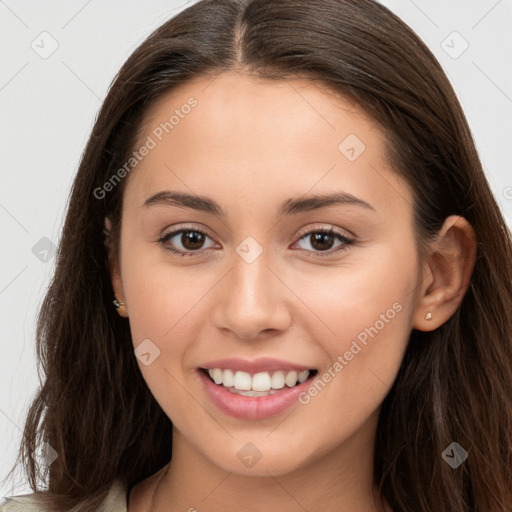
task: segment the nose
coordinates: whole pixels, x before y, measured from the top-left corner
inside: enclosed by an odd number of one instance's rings
[[[281,280],[277,278],[274,271],[270,269],[264,252],[261,256],[251,263],[234,254],[234,263],[232,268],[225,278],[219,284],[215,298],[214,323],[218,329],[231,332],[234,337],[246,340],[255,340],[265,334],[282,332],[290,326],[291,316],[289,299],[291,294]]]

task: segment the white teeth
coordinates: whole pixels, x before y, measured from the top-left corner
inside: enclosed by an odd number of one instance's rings
[[[276,371],[272,376],[271,383],[271,387],[274,389],[281,389],[284,387],[285,383],[285,375],[283,371]]]
[[[221,369],[216,368],[213,372],[213,378],[216,384],[221,384],[223,381],[223,373]]]
[[[307,370],[305,370],[298,373],[298,382],[301,383],[305,381],[306,381],[309,376],[309,371]]]
[[[268,391],[255,391],[251,390],[247,391],[242,391],[232,387],[233,388],[228,388],[229,391],[233,393],[238,394],[245,396],[254,397],[267,396],[276,392],[276,390],[271,389]]]
[[[289,371],[285,377],[285,383],[288,387],[292,387],[296,385],[298,373],[295,371],[291,371],[290,373]]]
[[[269,391],[271,388],[271,379],[270,375],[266,372],[261,372],[254,375],[252,379],[252,390],[257,391]]]
[[[241,371],[237,371],[234,376],[234,381],[233,385],[236,389],[241,390],[245,390],[247,391],[251,389],[251,376],[249,373]]]
[[[285,387],[292,387],[307,380],[310,374],[309,370],[287,372],[282,370],[276,371],[271,374],[268,372],[259,372],[251,376],[250,373],[242,371],[234,371],[230,369],[225,369],[216,368],[207,370],[210,376],[216,384],[224,386],[234,392],[247,396],[265,396]]]
[[[223,371],[223,379],[222,384],[226,387],[233,387],[234,385],[234,374],[232,370],[227,369]]]

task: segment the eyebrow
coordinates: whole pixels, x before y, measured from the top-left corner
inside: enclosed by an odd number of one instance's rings
[[[375,208],[371,204],[348,193],[342,191],[326,194],[319,194],[287,200],[282,203],[279,209],[280,216],[297,214],[322,208],[335,204],[346,204],[358,206],[376,212]],[[225,218],[226,214],[220,205],[208,197],[181,192],[166,190],[157,193],[148,198],[142,205],[145,208],[156,205],[162,205],[184,207],[212,214],[218,217]]]

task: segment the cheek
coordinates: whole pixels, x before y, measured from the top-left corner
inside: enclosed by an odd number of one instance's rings
[[[127,302],[130,326],[135,353],[147,345],[154,361],[151,365],[140,364],[146,362],[139,358],[139,365],[145,377],[154,378],[156,366],[173,372],[181,362],[186,348],[187,336],[183,335],[188,313],[194,310],[203,286],[207,292],[207,284],[203,282],[191,283],[193,274],[170,264],[170,259],[164,250],[145,240],[141,240],[127,230],[122,235],[122,277],[124,293]],[[188,326],[188,339],[190,339],[190,326]],[[161,378],[165,377],[158,372]]]
[[[155,241],[144,239],[141,234],[135,234],[136,229],[141,233],[145,232],[144,226],[140,227],[133,219],[131,223],[137,227],[132,230],[127,228],[128,222],[123,226],[121,249],[122,253],[122,279],[125,297],[127,301],[134,345],[146,337],[158,339],[164,338],[194,304],[200,292],[197,287],[202,283],[193,282],[194,273],[176,265],[176,259],[172,260],[170,255]]]
[[[365,338],[379,338],[379,344],[385,346],[387,338],[395,338],[400,333],[408,333],[410,327],[418,276],[418,262],[416,250],[412,243],[405,243],[402,239],[401,244],[392,241],[361,249],[356,253],[347,257],[346,263],[326,273],[308,276],[294,282],[300,282],[301,289],[298,293],[317,314],[317,318],[323,321],[323,336],[326,341],[325,347],[332,358],[349,349],[352,340],[357,339],[364,343]]]
[[[309,411],[312,416],[329,414],[332,433],[335,437],[338,430],[346,429],[349,423],[355,429],[379,407],[393,383],[402,361],[410,334],[414,309],[414,291],[417,284],[418,264],[414,247],[390,244],[365,251],[365,265],[360,261],[352,266],[340,269],[321,293],[320,289],[308,297],[316,307],[320,317],[332,332],[319,328],[318,337],[328,358],[326,366],[320,370],[311,387],[299,400]]]
[[[176,426],[186,429],[191,428],[181,424],[185,419],[193,424],[201,421],[201,410],[190,406],[190,395],[184,385],[191,367],[187,363],[190,351],[199,337],[199,327],[203,324],[197,321],[198,315],[205,315],[204,306],[200,298],[206,295],[211,286],[206,279],[191,281],[194,272],[173,267],[161,256],[157,261],[154,257],[154,251],[140,249],[132,252],[123,259],[123,283],[126,299],[129,306],[129,322],[135,354],[142,375],[153,396]]]
[[[168,264],[152,265],[145,270],[141,268],[133,273],[126,272],[128,286],[124,289],[130,307],[129,312],[133,342],[135,346],[143,339],[150,338],[158,345],[162,352],[178,355],[187,348],[187,341],[194,338],[194,326],[199,324],[191,324],[190,319],[197,316],[201,310],[201,299],[205,297],[212,285],[209,279],[194,279],[193,273],[177,269],[171,269]],[[174,364],[179,361],[174,357]]]

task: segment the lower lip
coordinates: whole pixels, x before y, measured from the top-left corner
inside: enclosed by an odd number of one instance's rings
[[[271,395],[259,397],[250,397],[231,392],[224,387],[216,384],[208,377],[204,371],[199,370],[200,377],[205,387],[206,392],[214,404],[223,412],[231,416],[243,419],[252,420],[257,420],[271,417],[279,414],[291,407],[294,403],[298,403],[298,395],[311,385],[310,378],[302,383],[290,388],[286,387]]]

